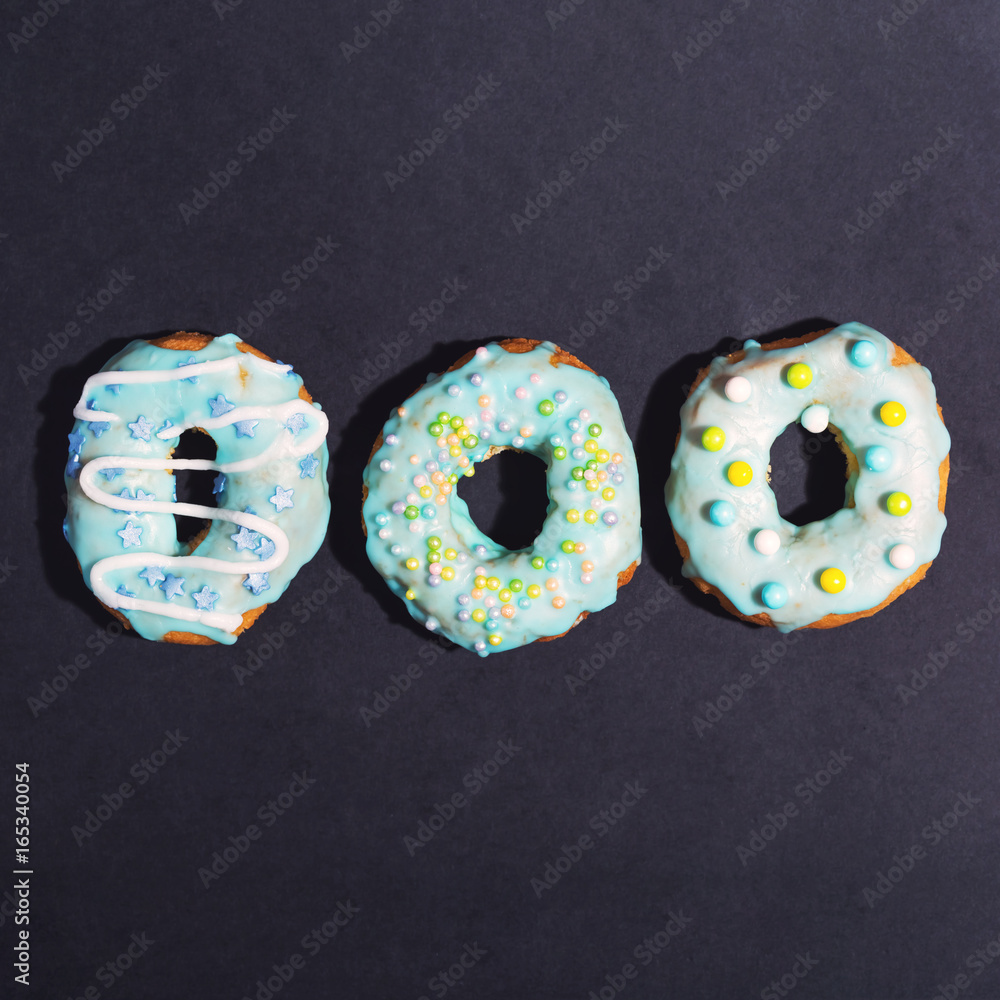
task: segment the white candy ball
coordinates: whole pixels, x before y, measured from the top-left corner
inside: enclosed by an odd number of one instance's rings
[[[780,549],[780,538],[777,532],[771,529],[762,529],[755,534],[754,541],[754,546],[757,551],[763,555],[768,556],[775,554]]]
[[[802,413],[800,419],[801,425],[807,430],[813,433],[820,433],[826,430],[829,424],[829,408],[820,404],[815,404],[806,408]]]
[[[724,390],[726,395],[731,401],[739,403],[744,402],[751,396],[752,388],[750,381],[746,378],[742,376],[735,376],[728,379],[725,385]]]
[[[889,554],[890,563],[896,568],[901,569],[907,569],[914,565],[916,557],[915,551],[910,545],[903,543],[894,545]]]

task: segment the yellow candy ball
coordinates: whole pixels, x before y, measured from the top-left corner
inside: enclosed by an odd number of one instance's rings
[[[480,623],[485,620],[486,616],[486,611],[482,608],[477,608],[473,610],[471,615],[472,619],[478,623]]]
[[[880,417],[883,423],[893,427],[901,425],[905,420],[907,415],[905,407],[897,401],[888,401],[881,406],[880,411]]]
[[[807,365],[803,363],[796,363],[791,365],[786,374],[786,380],[790,386],[797,389],[801,389],[806,387],[811,383],[813,376],[811,368]]]
[[[597,511],[592,509],[587,509],[583,515],[585,521],[590,524],[596,523],[598,519],[598,515]]]
[[[820,574],[820,585],[823,590],[829,593],[839,593],[846,587],[846,575],[839,568],[827,568]]]
[[[702,435],[702,444],[705,449],[712,452],[716,452],[722,449],[725,443],[726,437],[725,432],[720,428],[716,426],[711,426],[706,428]]]
[[[565,516],[567,521],[571,523],[577,523],[580,518],[580,512],[576,509],[571,509],[567,511]]]
[[[911,499],[906,493],[896,491],[890,494],[886,502],[889,513],[896,516],[904,516],[910,512],[912,505]]]
[[[488,641],[490,644],[495,646],[500,644],[502,641],[502,637],[495,633],[494,633],[489,636]]]
[[[529,597],[534,599],[539,597],[541,593],[541,587],[536,584],[531,584],[527,589],[527,593]]]
[[[407,568],[411,570],[415,570],[419,567],[419,563],[418,559],[414,557],[411,557],[407,559],[405,564]]]
[[[747,462],[741,461],[737,461],[730,464],[727,470],[727,477],[730,483],[735,486],[744,486],[750,483],[753,477],[753,471],[751,466]]]
[[[449,581],[453,579],[455,575],[455,569],[449,566],[444,566],[441,571],[441,576],[443,580]]]

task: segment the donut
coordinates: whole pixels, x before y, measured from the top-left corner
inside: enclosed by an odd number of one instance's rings
[[[615,602],[617,589],[630,579],[641,557],[639,490],[634,454],[616,399],[605,379],[551,342],[515,338],[482,346],[460,358],[447,372],[433,376],[392,414],[376,441],[364,477],[362,514],[370,561],[418,622],[481,656],[561,636],[585,617]],[[549,505],[541,531],[529,548],[509,551],[478,530],[456,488],[462,476],[471,476],[477,464],[506,449],[537,455],[546,463]]]
[[[859,323],[848,323],[832,329],[764,345],[748,339],[742,351],[715,359],[700,373],[681,411],[681,424],[664,495],[685,573],[703,592],[715,594],[731,614],[787,632],[801,628],[829,628],[876,613],[921,579],[938,553],[946,521],[944,513],[950,443],[929,371],[879,332]],[[844,507],[823,520],[797,527],[781,517],[768,480],[770,446],[786,426],[796,421],[814,434],[830,428],[848,461]]]
[[[145,639],[189,644],[230,643],[286,590],[296,573],[319,549],[329,520],[327,418],[289,365],[274,361],[233,334],[218,337],[182,332],[158,339],[133,341],[88,379],[76,407],[65,474],[68,509],[63,531],[75,553],[85,581],[102,604]],[[176,502],[175,469],[214,470],[218,507]],[[192,428],[210,436],[217,449],[216,460],[171,458],[183,432]],[[175,513],[206,519],[210,523],[188,544],[177,540]]]

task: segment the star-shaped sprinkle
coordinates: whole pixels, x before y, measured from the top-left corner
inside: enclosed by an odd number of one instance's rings
[[[294,505],[291,499],[294,489],[285,489],[279,485],[276,485],[276,493],[268,500],[275,506],[277,513],[286,508],[292,508]]]
[[[249,529],[245,526],[240,526],[239,530],[236,534],[230,535],[231,539],[235,541],[237,546],[237,551],[248,549],[252,550],[255,546],[259,537],[259,533]]]
[[[136,594],[127,590],[123,584],[117,588],[116,593],[119,595],[131,598],[135,598]]]
[[[199,591],[195,592],[190,595],[194,600],[197,606],[200,610],[213,611],[215,602],[219,599],[219,594],[214,592],[206,585]]]
[[[177,367],[183,367],[199,363],[197,359],[193,356],[191,356],[185,361],[178,362]],[[199,376],[192,376],[182,380],[194,384],[198,384],[199,380]]]
[[[118,467],[112,468],[102,469],[101,473],[105,478],[109,482],[113,481],[118,475],[124,474],[125,469]]]
[[[168,439],[174,435],[171,432],[174,426],[170,420],[166,419],[161,427],[157,431],[157,437],[162,440]]]
[[[319,462],[313,455],[307,455],[299,462],[300,472],[300,478],[314,478]]]
[[[67,462],[65,469],[65,475],[75,479],[79,474],[81,464],[79,460],[79,456],[75,454],[71,454]]]
[[[146,579],[149,587],[155,587],[159,581],[163,581],[165,578],[161,567],[155,566],[149,566],[138,574],[139,577]]]
[[[253,507],[249,505],[245,507],[243,512],[249,514],[256,516],[257,512]]]
[[[160,587],[165,593],[167,600],[172,600],[176,595],[184,596],[183,587],[186,579],[168,573],[165,578]]]
[[[214,495],[220,494],[225,490],[227,476],[223,473],[219,473],[215,478],[212,491]]]
[[[276,359],[274,363],[286,369],[285,374],[287,376],[294,374],[293,366]]]
[[[211,409],[211,413],[212,417],[218,417],[227,413],[235,408],[234,404],[230,403],[223,394],[219,394],[217,397],[208,399],[208,403]]]
[[[301,430],[305,428],[307,423],[305,416],[301,413],[296,412],[290,415],[284,426],[294,435],[297,435]]]
[[[136,421],[127,423],[133,438],[146,441],[150,441],[150,436],[154,426],[153,422],[148,420],[144,415],[140,415]]]
[[[123,548],[128,548],[134,546],[139,546],[141,542],[140,536],[143,528],[135,526],[130,519],[125,528],[118,530],[117,533],[122,539]]]
[[[99,439],[104,432],[110,429],[110,422],[96,421],[94,422],[88,422],[88,429]]]
[[[123,499],[150,500],[155,500],[155,495],[151,493],[147,493],[140,488],[133,492],[127,487],[117,496]],[[137,513],[134,511],[128,511],[131,513]]]
[[[106,388],[110,391],[116,395],[119,395],[121,390],[121,384],[109,384]]]
[[[268,581],[268,573],[250,573],[243,582],[243,586],[252,592],[255,596],[270,588]]]
[[[237,433],[237,437],[255,437],[254,428],[259,424],[259,420],[244,420],[233,423]]]
[[[85,437],[83,433],[79,431],[74,431],[68,435],[69,446],[71,454],[79,454],[85,441]]]
[[[258,546],[255,552],[261,560],[265,560],[271,557],[275,551],[275,543],[270,539],[266,537],[262,537]]]

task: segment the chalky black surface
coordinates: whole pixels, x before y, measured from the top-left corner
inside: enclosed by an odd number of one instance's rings
[[[31,764],[30,987],[13,984],[13,894],[0,901],[4,994],[46,997],[364,997],[631,998],[1000,996],[998,700],[997,349],[1000,14],[993,2],[819,3],[457,2],[93,4],[19,0],[0,16],[4,150],[0,210],[4,319],[5,511],[0,534],[5,621],[0,700],[4,738],[3,871],[13,870],[14,764]],[[901,343],[932,371],[953,443],[947,534],[926,580],[877,616],[839,629],[786,636],[738,622],[684,581],[661,498],[682,400],[700,366],[746,339],[794,335],[855,319]],[[617,603],[558,641],[480,659],[419,629],[366,562],[359,523],[361,469],[390,407],[471,347],[508,335],[556,340],[610,380],[637,448],[643,485],[645,560]],[[295,367],[330,416],[334,510],[328,541],[287,592],[234,647],[181,648],[121,636],[84,586],[60,531],[66,439],[83,382],[128,340],[179,329],[237,333]],[[773,451],[785,512],[826,502],[841,460],[793,434]],[[506,460],[462,487],[482,525],[517,533],[521,502],[536,516],[539,484]]]

